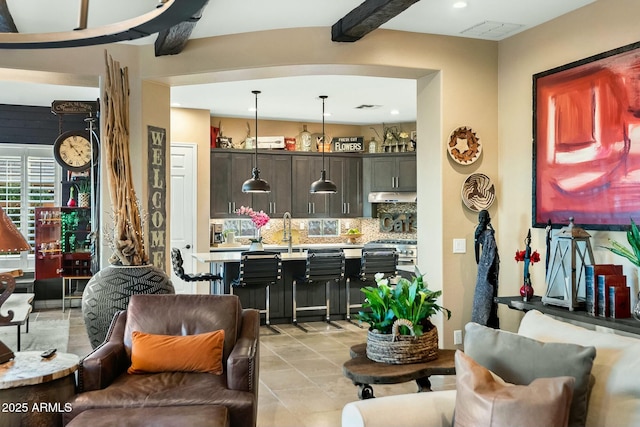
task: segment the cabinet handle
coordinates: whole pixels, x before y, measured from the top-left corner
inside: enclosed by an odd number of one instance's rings
[[[231,214],[232,212],[232,202],[228,202],[228,213]]]
[[[230,213],[235,213],[236,209],[236,203],[234,202],[232,202],[232,212]]]
[[[315,214],[315,202],[313,202],[311,203],[312,207],[312,213]]]
[[[276,207],[276,202],[272,202],[273,208],[272,207],[272,212],[270,212],[275,214],[277,212]]]
[[[347,212],[345,213],[350,214],[350,202],[348,202],[346,203],[347,207]]]
[[[311,214],[312,213],[311,206],[311,202],[308,202],[308,214]]]
[[[392,182],[391,187],[394,188],[395,188],[395,177],[392,176]]]

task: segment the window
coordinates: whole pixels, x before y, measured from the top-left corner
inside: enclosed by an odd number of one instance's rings
[[[60,183],[60,169],[55,163],[52,146],[0,144],[0,205],[33,247],[35,242],[35,208],[42,206],[54,206],[59,204],[56,192],[56,183]]]

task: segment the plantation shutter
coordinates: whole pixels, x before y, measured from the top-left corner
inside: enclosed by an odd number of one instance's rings
[[[33,247],[35,243],[35,208],[41,206],[56,206],[56,182],[60,180],[55,175],[58,168],[53,157],[52,146],[31,146],[9,145],[2,144],[0,148],[0,205]]]

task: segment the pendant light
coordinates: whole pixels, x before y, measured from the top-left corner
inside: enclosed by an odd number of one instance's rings
[[[268,182],[260,178],[260,171],[258,168],[258,95],[262,92],[255,90],[251,92],[255,95],[255,136],[254,147],[255,149],[254,166],[252,170],[252,177],[244,182],[242,186],[242,192],[247,193],[266,193],[270,192],[270,186]]]
[[[322,160],[322,166],[321,175],[320,179],[312,183],[310,189],[310,193],[331,194],[337,193],[337,188],[334,182],[326,179],[325,158],[325,152],[326,148],[325,141],[326,136],[325,131],[325,101],[328,96],[322,95],[318,97],[322,100]]]

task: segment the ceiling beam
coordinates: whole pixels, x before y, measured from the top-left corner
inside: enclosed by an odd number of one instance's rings
[[[346,15],[332,26],[332,41],[337,42],[354,42],[362,38],[367,34],[401,13],[419,0],[366,0]]]
[[[202,8],[189,19],[164,30],[160,31],[154,44],[156,57],[167,55],[179,54],[185,47],[190,37],[193,30],[202,16],[204,10],[208,3],[208,0],[206,0]]]
[[[154,34],[178,24],[184,21],[188,21],[202,9],[208,0],[161,0],[160,6],[145,14],[123,21],[92,28],[50,33],[20,33],[0,32],[0,49],[25,49],[66,48],[104,44],[136,39]]]
[[[7,1],[5,0],[0,0],[0,32],[5,33],[17,33],[18,31],[16,27],[11,14],[8,8]]]

